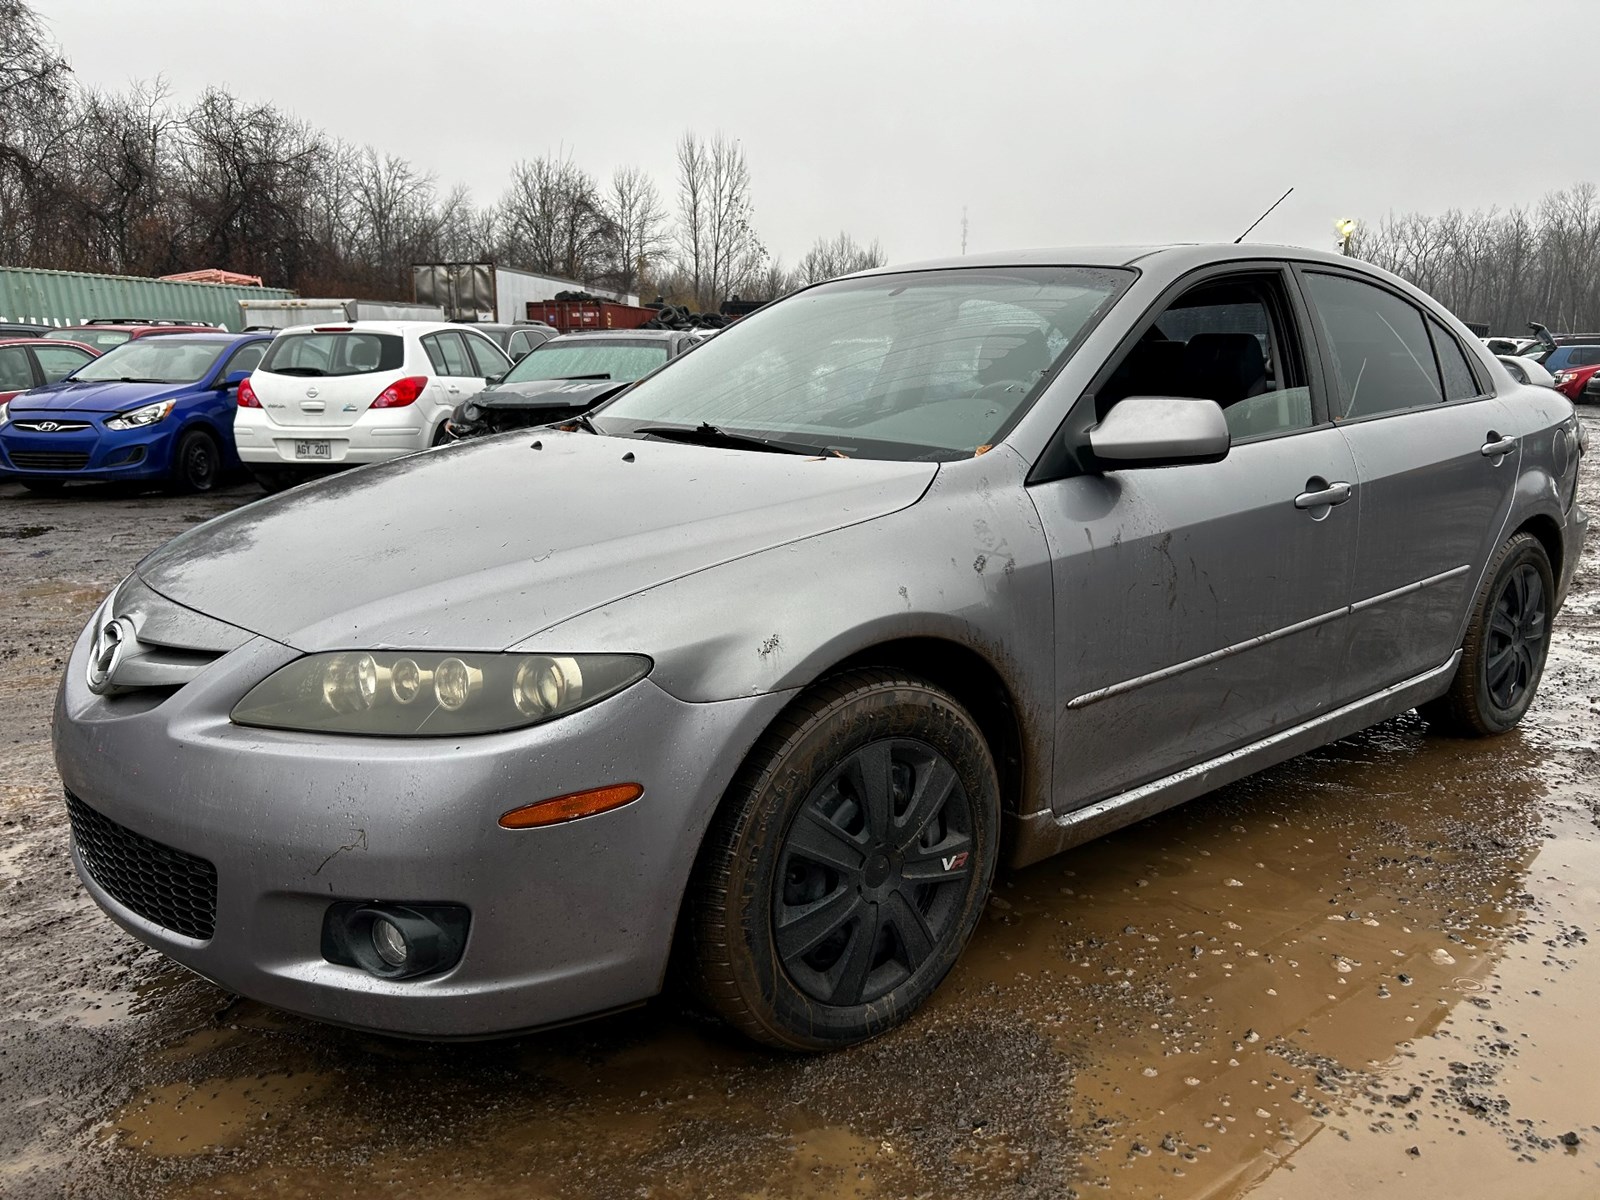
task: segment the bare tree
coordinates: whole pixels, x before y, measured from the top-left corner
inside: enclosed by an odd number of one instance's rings
[[[620,167],[614,172],[605,203],[610,235],[608,281],[616,290],[627,293],[638,292],[643,276],[664,256],[671,243],[666,231],[667,215],[654,182],[637,167]]]
[[[63,184],[56,161],[70,135],[71,70],[57,48],[47,42],[38,18],[22,0],[0,0],[0,257],[20,262],[52,242],[51,206],[60,199]]]
[[[611,223],[594,179],[568,157],[544,157],[516,164],[511,185],[500,204],[503,247],[512,259],[534,271],[559,275],[585,282],[599,275],[604,268],[607,246],[612,242]]]
[[[861,246],[848,233],[841,231],[834,239],[819,238],[800,261],[796,271],[798,284],[805,285],[883,265],[887,260],[879,242],[875,239],[867,246]]]
[[[681,265],[687,277],[696,305],[709,311],[730,295],[756,281],[768,255],[753,227],[749,169],[741,146],[718,132],[708,144],[689,131],[678,142],[679,199],[680,209],[677,236]]]

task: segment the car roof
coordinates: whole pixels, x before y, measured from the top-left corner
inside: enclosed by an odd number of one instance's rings
[[[260,331],[240,332],[211,329],[170,329],[161,331],[160,337],[171,339],[182,338],[187,341],[226,341],[265,340],[272,335]]]
[[[1600,334],[1571,334],[1567,335],[1556,335],[1554,340],[1558,346],[1579,345],[1591,345],[1600,343]]]
[[[301,334],[319,331],[382,333],[397,335],[421,335],[441,331],[472,329],[472,323],[431,321],[377,320],[358,320],[356,321],[328,322],[290,326],[278,331],[282,334],[294,333]]]
[[[94,351],[98,348],[83,343],[66,339],[44,339],[28,336],[4,336],[3,330],[0,330],[0,346],[42,346],[46,348],[58,346],[65,346]]]
[[[1369,264],[1344,256],[1303,247],[1258,243],[1182,243],[1161,245],[1077,246],[996,251],[884,266],[859,273],[865,275],[954,268],[1036,266],[1127,267],[1154,260],[1177,267],[1203,266],[1211,263],[1269,258],[1336,264],[1374,270]]]

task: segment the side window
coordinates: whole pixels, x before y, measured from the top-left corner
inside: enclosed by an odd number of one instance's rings
[[[466,343],[476,369],[468,373],[482,376],[486,378],[504,373],[510,365],[501,352],[486,339],[472,335],[456,335],[462,337]]]
[[[59,381],[93,357],[86,352],[72,347],[55,347],[41,345],[31,348],[46,383]]]
[[[1345,277],[1309,272],[1305,276],[1307,288],[1333,356],[1338,389],[1332,405],[1335,418],[1353,419],[1421,407],[1440,402],[1442,395],[1440,379],[1422,315],[1412,304],[1378,287]]]
[[[242,371],[254,371],[261,361],[270,343],[264,342],[255,342],[242,347],[236,350],[221,372],[219,378],[224,378],[231,374]]]
[[[1574,347],[1568,357],[1567,366],[1572,367],[1590,366],[1600,364],[1600,346]]]
[[[436,367],[442,375],[458,377],[469,377],[476,374],[468,358],[465,348],[461,343],[461,336],[452,330],[433,335],[436,341],[439,358],[444,363],[441,370],[436,360]]]
[[[1433,339],[1443,380],[1444,398],[1452,401],[1476,398],[1483,393],[1464,351],[1455,337],[1437,322],[1429,318],[1428,327]]]
[[[421,338],[421,342],[429,358],[434,374],[443,375],[447,373],[444,356],[439,343],[439,335],[428,335]]]
[[[1179,296],[1120,362],[1095,399],[1101,418],[1120,399],[1134,395],[1179,396],[1213,400],[1222,407],[1233,441],[1310,428],[1314,421],[1302,350],[1277,276],[1254,275],[1207,282]]]
[[[0,348],[0,391],[24,391],[35,387],[31,365],[25,348],[18,346]]]

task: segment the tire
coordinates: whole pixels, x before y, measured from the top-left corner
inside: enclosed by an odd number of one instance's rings
[[[53,480],[24,479],[20,481],[22,487],[27,490],[36,494],[47,496],[56,496],[61,494],[65,487],[64,482]]]
[[[173,491],[185,494],[205,493],[215,488],[222,472],[222,460],[220,448],[215,438],[203,430],[195,429],[182,435],[175,450],[170,483]]]
[[[1548,654],[1556,589],[1549,559],[1541,543],[1529,533],[1517,533],[1497,553],[1476,596],[1458,670],[1446,695],[1418,707],[1421,714],[1439,732],[1454,736],[1481,737],[1497,735],[1514,727],[1526,712],[1536,692]]]
[[[440,423],[434,432],[429,444],[431,448],[449,444],[456,440],[451,435],[448,428],[448,421]]]
[[[990,750],[971,715],[941,689],[896,671],[873,669],[845,673],[812,688],[763,735],[733,783],[706,836],[686,901],[685,967],[702,1002],[724,1021],[758,1042],[790,1051],[824,1051],[870,1039],[902,1022],[928,998],[952,967],[982,915],[998,857],[999,787]],[[883,805],[859,803],[875,794]]]
[[[291,469],[264,467],[260,468],[252,468],[250,472],[257,484],[269,495],[286,490],[302,482],[302,476]]]

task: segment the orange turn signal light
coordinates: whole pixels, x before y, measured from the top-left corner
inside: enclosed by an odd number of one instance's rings
[[[566,822],[616,809],[637,800],[645,792],[641,784],[625,783],[561,795],[510,810],[499,818],[499,826],[509,829],[537,828]]]

